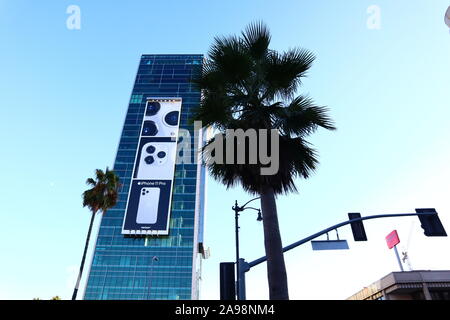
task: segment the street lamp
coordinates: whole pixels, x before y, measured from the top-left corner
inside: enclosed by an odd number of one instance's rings
[[[241,212],[248,209],[256,210],[258,212],[257,221],[262,221],[263,219],[261,214],[261,210],[253,207],[246,207],[249,203],[255,200],[260,199],[260,197],[255,198],[250,200],[242,206],[238,206],[237,200],[235,201],[235,205],[231,208],[234,210],[235,214],[235,228],[236,250],[236,292],[237,300],[240,300],[240,280],[239,276],[240,272],[239,251],[239,212]]]

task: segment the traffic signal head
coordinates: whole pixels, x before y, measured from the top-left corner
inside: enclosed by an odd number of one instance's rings
[[[220,263],[220,300],[236,300],[235,291],[235,270],[234,272],[235,264],[232,262],[226,262],[224,263]]]
[[[354,239],[354,241],[367,241],[367,237],[365,231],[364,226],[362,221],[359,221],[355,222],[351,222],[351,227]],[[361,217],[360,213],[348,213],[349,219],[351,220],[356,219]]]
[[[421,209],[416,209],[416,213],[418,213],[418,216],[421,223],[421,226],[424,230],[424,234],[427,236],[447,236],[446,232],[441,222],[435,209],[433,208],[423,208]]]

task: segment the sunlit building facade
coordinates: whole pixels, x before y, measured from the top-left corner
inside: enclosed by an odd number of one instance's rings
[[[348,298],[347,300],[450,300],[450,270],[434,271],[426,270],[424,271],[394,272],[389,274]]]
[[[195,161],[189,164],[176,164],[168,236],[132,236],[121,233],[142,122],[145,112],[147,99],[157,97],[177,97],[182,99],[181,113],[179,119],[180,129],[189,130],[192,148],[202,140],[200,131],[194,133],[194,127],[190,124],[189,119],[192,109],[200,103],[200,92],[192,85],[191,80],[195,73],[201,70],[203,55],[143,55],[140,61],[120,140],[114,165],[114,169],[120,178],[122,184],[117,205],[108,211],[102,218],[89,271],[84,296],[85,300],[151,300],[174,299],[198,299],[202,257],[206,257],[203,248],[203,234],[205,182],[205,169]]]

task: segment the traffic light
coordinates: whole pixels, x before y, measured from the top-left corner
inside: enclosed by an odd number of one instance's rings
[[[220,300],[236,300],[235,287],[235,264],[232,262],[226,262],[224,263],[220,263]]]
[[[417,213],[430,213],[425,215],[418,215],[419,219],[421,223],[421,226],[424,230],[424,234],[427,236],[447,236],[446,232],[441,222],[435,209],[433,208],[424,208],[422,209],[415,209]]]
[[[354,239],[354,241],[367,241],[367,237],[365,231],[364,226],[362,221],[356,221],[358,222],[353,222],[351,223],[351,227]],[[350,220],[361,218],[361,214],[359,213],[348,213],[349,219]]]

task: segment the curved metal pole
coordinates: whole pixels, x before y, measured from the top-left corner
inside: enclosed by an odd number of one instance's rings
[[[432,212],[430,213],[424,212],[426,213],[412,213],[390,214],[385,214],[363,217],[345,221],[340,223],[318,232],[310,236],[289,245],[283,248],[282,251],[285,252],[292,249],[320,236],[333,230],[348,224],[355,222],[366,220],[379,218],[398,217],[414,216],[425,215],[432,215],[436,214]],[[250,268],[255,266],[266,261],[267,257],[265,256],[248,263],[248,267]]]
[[[260,199],[260,197],[256,197],[256,198],[250,200],[242,206],[239,208],[244,209],[247,204],[255,200]]]

